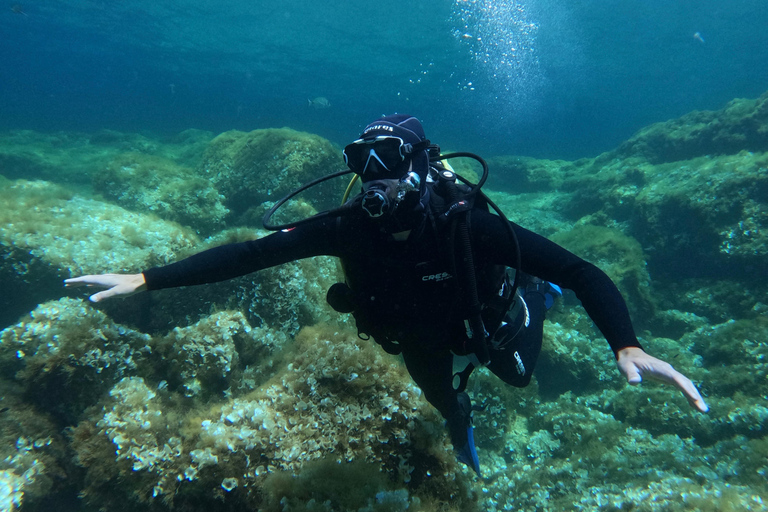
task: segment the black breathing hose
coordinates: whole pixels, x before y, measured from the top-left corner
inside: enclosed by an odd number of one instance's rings
[[[504,222],[515,250],[515,267],[516,271],[511,288],[511,292],[509,300],[509,306],[515,299],[516,292],[519,286],[521,262],[521,251],[518,238],[511,223],[503,212],[481,189],[488,177],[489,171],[488,166],[483,158],[473,153],[465,152],[456,152],[443,155],[430,156],[430,162],[436,162],[453,158],[466,157],[476,160],[482,166],[483,172],[477,184],[473,184],[463,177],[455,173],[456,178],[469,187],[470,191],[466,196],[471,197],[478,195],[495,211]]]
[[[271,224],[270,219],[278,209],[286,202],[305,190],[330,179],[352,173],[352,170],[344,170],[321,177],[303,185],[290,193],[275,203],[262,218],[262,223],[265,229],[272,231],[276,231],[293,228],[317,218],[327,216],[332,214],[337,215],[342,215],[344,211],[344,207],[332,210],[323,211],[305,219],[285,224]]]
[[[454,214],[452,221],[452,229],[458,237],[462,259],[461,263],[463,267],[460,272],[455,269],[451,269],[457,277],[467,303],[468,316],[464,321],[468,323],[467,336],[469,343],[468,352],[475,354],[479,364],[484,366],[490,362],[487,341],[487,334],[482,319],[481,312],[482,308],[479,298],[469,231],[466,220],[467,210],[462,210]],[[441,171],[439,185],[444,188],[451,204],[449,211],[462,200],[466,200],[466,196],[462,197],[455,182],[456,174],[451,171]],[[452,250],[455,252],[455,245]]]

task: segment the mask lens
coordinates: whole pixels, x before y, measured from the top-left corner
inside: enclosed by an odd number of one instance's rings
[[[370,169],[369,163],[374,160],[378,165],[377,167],[382,168],[390,172],[405,159],[402,149],[403,143],[402,139],[395,137],[376,137],[375,139],[367,140],[359,139],[350,144],[345,148],[343,153],[347,166],[354,172],[361,175]]]

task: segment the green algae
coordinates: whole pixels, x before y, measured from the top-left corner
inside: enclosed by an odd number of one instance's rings
[[[304,329],[297,337],[297,345],[280,374],[253,390],[243,390],[233,396],[173,410],[171,389],[154,391],[142,377],[124,377],[101,402],[100,411],[74,428],[74,447],[89,476],[91,497],[119,509],[119,499],[128,498],[148,503],[157,498],[181,507],[190,500],[215,500],[217,494],[233,494],[231,500],[259,508],[273,506],[284,498],[324,497],[314,481],[307,481],[287,492],[281,482],[306,479],[319,466],[311,462],[323,460],[342,475],[355,468],[367,468],[363,475],[380,474],[379,478],[369,482],[358,507],[373,506],[373,510],[393,510],[376,495],[396,491],[409,481],[458,470],[448,452],[435,452],[434,441],[423,437],[443,434],[439,428],[420,429],[419,424],[436,422],[436,416],[418,412],[423,402],[417,389],[404,378],[404,369],[396,360],[359,341],[353,335],[321,327]],[[467,481],[462,479],[463,490],[454,482],[429,477],[414,492],[429,504],[436,500],[429,494],[453,488],[456,496],[468,494]],[[99,490],[125,477],[134,480],[135,486],[108,497]],[[218,490],[211,496],[200,496],[196,489],[211,488]],[[115,466],[103,473],[104,461],[112,458]],[[335,485],[345,488],[352,482],[346,480]],[[344,505],[344,498],[337,497],[334,503]],[[198,367],[213,366],[217,372],[215,361]],[[354,493],[345,500],[355,502]],[[459,502],[472,503],[468,497]],[[408,498],[409,503],[423,500]],[[112,445],[104,443],[105,435]]]
[[[598,267],[606,273],[618,287],[627,302],[634,318],[646,318],[653,315],[655,310],[655,303],[650,291],[650,280],[642,247],[638,241],[617,229],[587,224],[578,224],[565,231],[555,233],[550,239]]]
[[[328,141],[316,135],[283,128],[256,130],[248,133],[236,131],[225,132],[211,141],[199,166],[200,175],[211,181],[226,199],[225,205],[230,209],[235,217],[245,214],[251,208],[265,202],[278,200],[301,185],[319,177],[343,169],[343,164],[339,150]],[[322,201],[319,210],[338,205],[343,191],[327,183],[314,188],[312,197]]]
[[[163,157],[174,160],[179,166],[198,162],[207,144],[213,138],[211,133],[198,130],[187,130],[174,137],[161,140],[149,135],[103,129],[94,133],[62,132],[44,133],[27,130],[14,130],[0,134],[0,174],[10,179],[48,180],[75,185],[86,185],[107,166],[112,159],[123,153],[136,153]]]
[[[166,264],[172,261],[177,252],[194,246],[200,240],[191,231],[175,224],[158,222],[154,216],[140,215],[116,206],[82,197],[65,188],[48,182],[19,180],[0,187],[0,200],[5,204],[0,214],[0,244],[23,249],[52,266],[67,270],[71,275],[134,271],[153,265]]]
[[[155,214],[162,218],[192,227],[200,233],[208,234],[223,227],[226,216],[229,212],[223,204],[224,197],[213,187],[209,181],[197,175],[193,169],[178,165],[173,161],[164,157],[139,153],[126,153],[118,155],[100,172],[93,177],[93,189],[106,198],[128,209],[138,212]]]
[[[653,164],[687,160],[704,155],[723,154],[735,154],[742,150],[753,151],[768,151],[768,92],[757,99],[735,99],[720,111],[695,111],[676,119],[652,125],[641,130],[614,151],[607,154],[606,157],[624,159],[639,157]]]

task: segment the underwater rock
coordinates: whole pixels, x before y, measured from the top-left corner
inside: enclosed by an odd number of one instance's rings
[[[639,242],[617,229],[587,224],[577,224],[566,230],[553,234],[550,239],[595,265],[608,275],[621,291],[634,318],[639,319],[646,319],[654,315],[656,307],[654,299],[650,292],[651,280],[646,267],[645,256]]]
[[[222,244],[266,235],[267,231],[233,230],[220,233],[202,243],[191,230],[149,215],[138,214],[107,203],[83,198],[60,186],[47,182],[7,181],[0,181],[0,198],[5,206],[0,213],[0,271],[6,293],[0,297],[0,327],[10,325],[41,302],[62,296],[62,279],[77,275],[111,272],[137,272],[169,263],[192,252]],[[182,294],[177,290],[165,290],[141,295],[128,301],[103,303],[99,306],[118,322],[131,324],[147,332],[167,331],[177,326],[193,323],[216,306],[235,305],[245,311],[252,325],[284,328],[289,333],[296,333],[300,325],[339,318],[325,302],[325,290],[337,280],[338,264],[330,258],[315,258],[272,269],[231,281],[202,287],[192,287]],[[69,294],[82,296],[82,291],[74,289]]]
[[[768,154],[742,151],[737,154],[700,158],[666,164],[653,165],[616,159],[603,165],[591,164],[582,168],[581,173],[567,179],[568,194],[562,194],[559,202],[562,213],[580,223],[594,223],[618,227],[639,241],[648,257],[650,271],[666,278],[720,278],[723,273],[731,277],[747,277],[756,273],[768,274]]]
[[[618,510],[629,509],[637,511],[738,510],[768,510],[758,491],[765,484],[756,482],[768,469],[764,457],[764,441],[738,439],[722,441],[712,450],[699,446],[694,440],[673,434],[651,435],[647,431],[630,426],[596,409],[601,398],[594,396],[580,397],[570,392],[537,405],[536,414],[527,418],[526,427],[509,445],[516,449],[490,461],[491,476],[484,481],[484,506],[489,510]],[[718,457],[710,455],[715,452],[724,454],[742,451],[746,454],[741,463],[731,466]],[[735,477],[742,473],[751,475],[747,478]]]
[[[200,242],[194,233],[175,224],[158,220],[151,216],[137,214],[107,203],[81,197],[57,185],[48,182],[20,180],[0,183],[0,199],[4,206],[0,214],[0,244],[25,250],[49,265],[62,269],[74,275],[133,271],[151,266],[170,263],[178,253],[192,249]]]
[[[757,280],[737,280],[729,277],[725,271],[721,276],[714,278],[684,278],[654,282],[654,288],[658,293],[659,299],[663,306],[672,309],[677,308],[688,314],[704,319],[709,323],[718,324],[734,318],[752,319],[764,314],[768,309],[768,289]],[[701,327],[700,321],[693,319],[689,324],[693,328],[684,328],[684,332]]]
[[[26,400],[47,411],[64,424],[71,424],[77,421],[85,408],[97,402],[112,385],[124,376],[136,374],[147,358],[151,357],[152,350],[149,336],[113,323],[105,314],[76,299],[64,298],[42,304],[17,324],[0,331],[0,373],[12,377],[22,386]]]
[[[551,207],[572,223],[594,224],[618,228],[639,241],[647,255],[650,270],[665,277],[684,278],[719,278],[722,273],[739,277],[768,273],[768,155],[768,92],[756,100],[736,100],[721,111],[692,113],[679,119],[651,126],[617,149],[592,159],[564,162],[502,156],[491,160],[501,171],[492,173],[512,191],[548,191]]]
[[[736,99],[728,103],[726,107],[717,111],[695,111],[673,120],[654,124],[643,129],[613,151],[606,153],[601,159],[627,159],[636,157],[655,165],[665,163],[688,160],[707,155],[733,155],[741,151],[762,152],[768,151],[768,92],[756,99]]]
[[[0,297],[0,328],[9,325],[40,303],[62,295],[62,279],[78,275],[111,272],[135,272],[154,266],[169,263],[181,253],[190,251],[199,244],[199,240],[193,232],[176,224],[162,221],[153,216],[137,214],[107,203],[78,196],[66,188],[44,181],[0,180],[0,202],[4,205],[0,212],[0,279],[3,283],[4,292]]]
[[[159,341],[157,350],[164,359],[168,372],[166,378],[179,386],[179,390],[188,396],[197,396],[210,397],[221,393],[233,386],[233,379],[245,370],[251,380],[248,387],[254,387],[258,382],[254,379],[261,373],[265,373],[265,364],[272,361],[272,352],[286,343],[287,337],[280,331],[271,331],[265,328],[253,329],[249,324],[241,312],[221,311],[204,318],[193,325],[182,328],[177,327]],[[259,380],[266,380],[263,376]]]
[[[316,135],[284,128],[280,129],[263,129],[250,132],[230,131],[221,134],[211,141],[199,167],[201,176],[210,181],[226,199],[225,206],[230,209],[235,217],[242,215],[250,208],[268,201],[276,201],[305,183],[344,168],[340,150],[328,141]],[[327,182],[313,188],[306,197],[315,199],[324,209],[338,205],[343,193],[337,186]]]
[[[616,372],[615,359],[606,341],[595,330],[590,319],[583,310],[571,310],[566,313],[552,315],[552,320],[544,323],[544,346],[534,374],[542,398],[551,399],[576,387],[585,393],[597,392],[615,383]]]
[[[55,500],[62,489],[68,469],[73,469],[68,460],[67,444],[54,421],[47,414],[25,402],[23,391],[18,385],[0,377],[0,510],[12,512],[23,504],[26,509],[33,509],[48,500]]]
[[[382,488],[370,488],[352,510],[374,503],[388,501],[398,489],[409,489],[402,499],[431,501],[450,494],[456,496],[455,510],[473,504],[466,478],[445,446],[445,434],[436,413],[428,408],[418,389],[412,384],[400,362],[352,334],[320,326],[302,329],[286,360],[290,360],[275,377],[252,390],[233,386],[233,395],[216,400],[187,402],[180,407],[172,391],[156,391],[139,377],[125,377],[113,387],[103,404],[73,430],[73,446],[88,474],[84,494],[94,506],[112,508],[125,500],[136,506],[147,504],[181,507],[188,503],[215,503],[219,500],[263,510],[278,510],[283,497],[292,501],[303,492],[307,499],[327,498],[335,502],[349,497],[324,495],[309,482],[302,484],[305,490],[279,483],[283,478],[296,483],[323,459],[329,461],[328,471],[341,474],[332,467],[354,463],[364,471],[359,475],[361,487],[368,476],[382,472],[388,476],[376,478]],[[345,481],[341,487],[355,489],[354,482]],[[191,356],[190,365],[202,359]]]
[[[514,194],[521,194],[535,192],[549,192],[556,191],[561,188],[569,177],[578,173],[584,161],[571,162],[560,160],[550,160],[519,156],[494,156],[487,159],[489,170],[488,186],[497,190],[504,190]]]
[[[148,155],[155,155],[173,160],[177,165],[193,166],[198,163],[207,144],[213,137],[212,133],[199,130],[187,130],[173,137],[163,140],[150,138],[139,133],[126,133],[105,129],[94,133],[64,132],[43,133],[30,130],[16,130],[0,132],[0,175],[10,179],[45,180],[66,184],[89,185],[92,177],[97,175],[115,158],[124,153],[136,153]]]
[[[98,173],[93,176],[93,188],[106,198],[129,210],[150,214],[191,227],[201,234],[210,234],[215,230],[223,227],[225,218],[230,211],[223,205],[224,198],[211,184],[209,180],[197,175],[193,169],[178,165],[173,161],[163,157],[138,153],[125,153],[116,156]]]
[[[106,162],[109,156],[109,149],[96,150],[89,143],[89,135],[75,132],[57,132],[48,134],[27,130],[15,130],[0,134],[0,175],[10,179],[26,179],[31,180],[40,179],[57,181],[67,183],[87,183],[90,179],[90,175]]]
[[[507,218],[513,222],[547,238],[557,232],[566,231],[574,225],[573,220],[562,213],[557,205],[562,198],[562,194],[553,191],[543,192],[535,192],[514,194],[489,190],[485,192],[488,196],[504,213]]]
[[[765,437],[768,433],[768,399],[766,395],[766,384],[768,377],[768,319],[762,316],[751,320],[732,320],[716,325],[705,325],[684,336],[681,342],[691,347],[691,351],[699,355],[706,372],[701,385],[703,392],[714,397],[710,425],[706,432],[697,436],[705,443],[712,443],[718,440],[732,438],[737,435],[749,438]]]
[[[648,249],[654,268],[683,277],[718,277],[712,270],[726,269],[729,276],[764,274],[768,271],[768,167],[768,153],[756,154],[742,152],[737,155],[706,158],[676,164],[656,169],[656,178],[637,193],[630,230]]]

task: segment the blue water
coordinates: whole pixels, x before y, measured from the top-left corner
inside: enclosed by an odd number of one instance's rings
[[[448,147],[479,151],[485,154],[522,154],[545,157],[593,156],[616,145],[641,127],[698,109],[717,109],[734,97],[755,97],[768,88],[768,7],[763,0],[590,0],[578,2],[489,0],[412,2],[284,1],[159,1],[47,0],[3,5],[0,20],[0,129],[77,130],[111,129],[173,133],[192,127],[215,131],[285,126],[319,133],[341,144],[353,137],[372,117],[396,111],[415,114],[423,120],[430,137]],[[320,110],[307,107],[307,99],[320,96],[330,100],[330,108]]]

